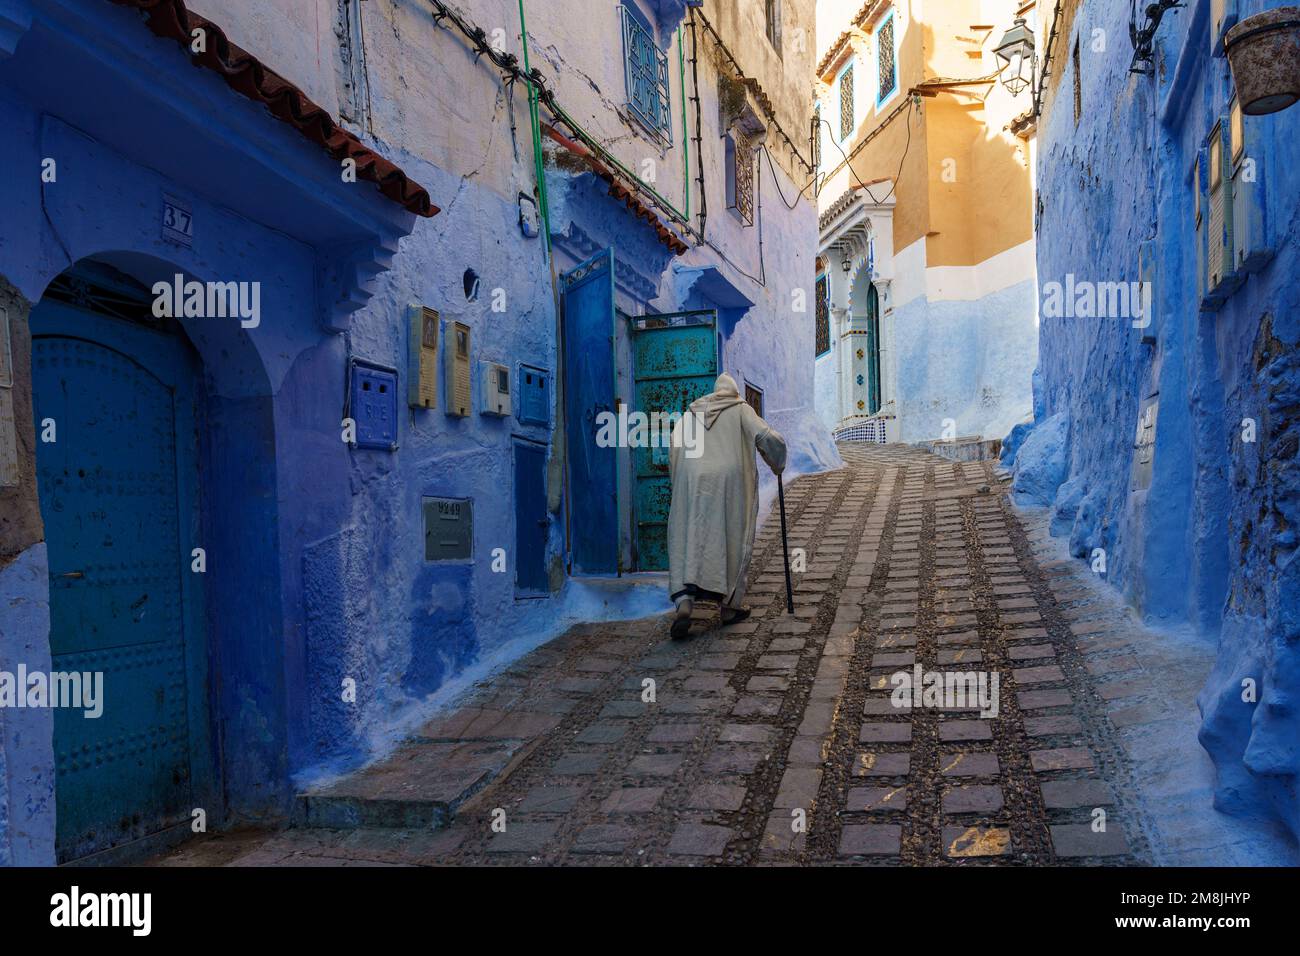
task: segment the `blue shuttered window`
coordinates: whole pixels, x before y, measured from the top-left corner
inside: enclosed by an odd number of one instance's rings
[[[621,11],[626,88],[629,107],[638,120],[665,142],[672,143],[668,61],[666,53],[657,46],[649,23],[641,12],[631,4],[623,3]]]

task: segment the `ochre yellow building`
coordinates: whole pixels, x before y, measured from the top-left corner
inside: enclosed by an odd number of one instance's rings
[[[999,80],[993,48],[1017,15],[1034,25],[1036,5],[990,0],[823,0],[818,11],[821,42],[817,67],[817,99],[820,121],[817,406],[823,422],[848,437],[880,441],[924,441],[976,436],[996,440],[1029,415],[1037,339],[1032,170],[1033,132],[1027,92],[1014,97]]]

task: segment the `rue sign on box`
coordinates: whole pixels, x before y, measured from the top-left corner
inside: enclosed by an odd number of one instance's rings
[[[550,421],[550,374],[548,370],[539,367],[520,364],[516,386],[519,393],[519,404],[518,421],[527,424],[548,425]]]
[[[425,560],[432,561],[467,560],[473,557],[473,517],[472,500],[426,496],[423,500],[425,543]]]
[[[395,450],[397,443],[397,375],[394,371],[356,363],[352,369],[350,396],[350,412],[356,426],[356,447],[389,450]]]

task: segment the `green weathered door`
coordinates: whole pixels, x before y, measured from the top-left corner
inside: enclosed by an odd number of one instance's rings
[[[718,373],[718,351],[715,310],[706,310],[634,317],[630,320],[634,363],[634,412],[680,414],[697,398],[711,391]],[[671,499],[669,471],[669,448],[664,444],[632,448],[635,483],[634,506],[636,565],[639,570],[667,570],[667,524]]]

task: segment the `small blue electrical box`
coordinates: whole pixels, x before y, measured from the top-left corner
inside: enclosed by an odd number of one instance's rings
[[[354,362],[352,369],[350,388],[350,416],[355,422],[355,443],[357,447],[388,450],[395,450],[397,446],[397,413],[398,409],[397,376],[396,371]]]
[[[520,395],[518,418],[521,423],[544,425],[550,425],[551,393],[550,389],[551,375],[547,369],[521,364],[517,380],[517,389]]]

